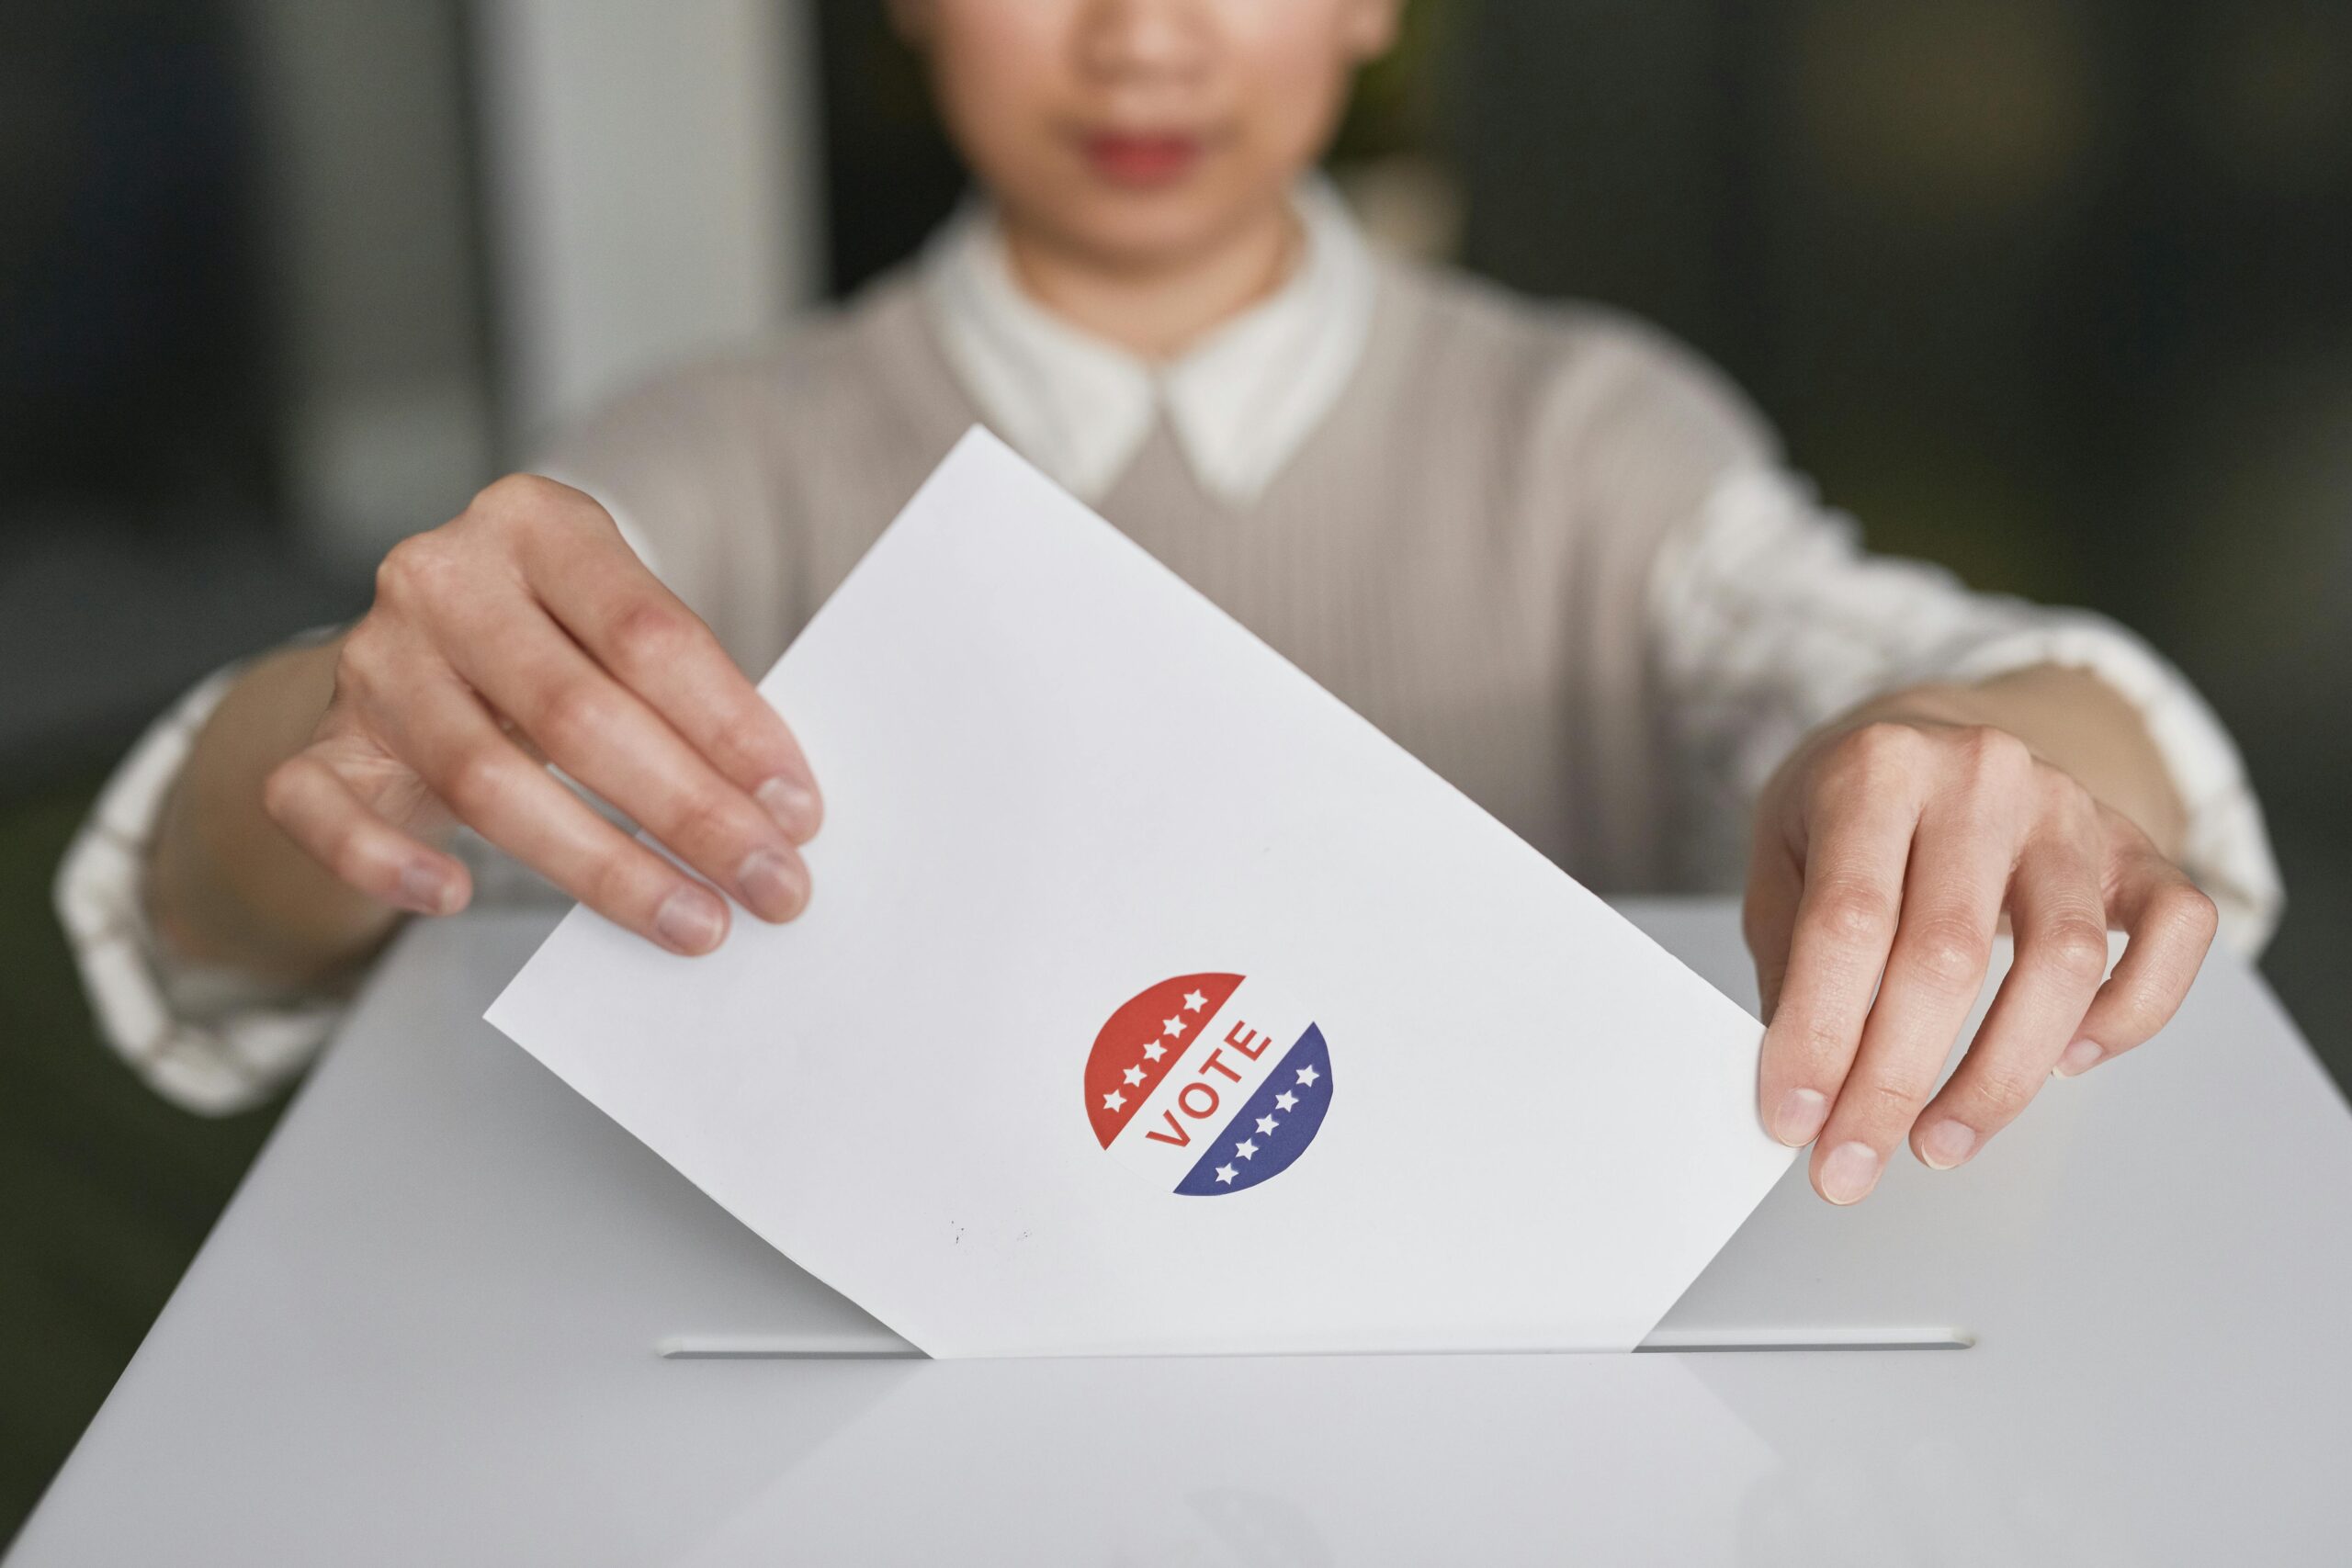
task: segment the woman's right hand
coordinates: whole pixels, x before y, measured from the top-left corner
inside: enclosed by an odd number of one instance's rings
[[[342,638],[332,700],[307,745],[268,774],[263,802],[271,819],[344,883],[388,905],[431,915],[458,911],[472,896],[468,870],[441,846],[460,822],[605,916],[680,954],[707,953],[724,940],[729,914],[714,886],[770,922],[792,919],[808,898],[809,874],[797,846],[816,833],[822,807],[808,766],[789,729],[733,664],[707,626],[642,566],[604,508],[584,493],[544,478],[516,475],[492,484],[454,521],[396,546],[379,570],[374,605]],[[548,772],[548,761],[628,815],[710,886],[616,828]]]

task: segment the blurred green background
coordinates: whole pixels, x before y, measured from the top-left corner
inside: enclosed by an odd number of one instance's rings
[[[1724,364],[1781,425],[1798,464],[1885,549],[1941,559],[1983,586],[2095,606],[2143,630],[2188,669],[2244,744],[2286,874],[2290,908],[2264,967],[2342,1082],[2352,1073],[2352,996],[2336,947],[2352,912],[2352,6],[2308,0],[1946,1],[1929,7],[1837,0],[1418,0],[1400,51],[1368,76],[1334,162],[1345,187],[1384,235],[1537,293],[1600,298],[1657,319]],[[302,473],[304,343],[273,301],[305,284],[281,231],[285,123],[261,100],[265,0],[67,0],[0,10],[0,1540],[11,1532],[107,1392],[269,1129],[275,1110],[209,1122],[155,1100],[96,1041],[48,901],[55,862],[111,759],[176,690],[229,657],[364,604],[365,563],[320,547]],[[374,17],[404,42],[331,82],[334,112],[365,123],[339,190],[380,208],[393,182],[418,219],[401,233],[399,350],[480,393],[460,452],[511,450],[515,369],[499,328],[510,305],[476,232],[499,193],[483,173],[468,61],[501,6],[447,0],[376,6],[322,0],[301,17]],[[840,292],[903,255],[955,197],[960,179],[871,0],[818,0],[799,15],[821,111],[824,283]],[[427,526],[463,501],[463,484],[401,506]]]

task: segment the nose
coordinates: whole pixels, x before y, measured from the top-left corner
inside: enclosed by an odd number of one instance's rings
[[[1214,51],[1213,22],[1204,0],[1091,0],[1080,19],[1078,37],[1080,63],[1088,74],[1103,81],[1182,78],[1199,75],[1206,66]]]

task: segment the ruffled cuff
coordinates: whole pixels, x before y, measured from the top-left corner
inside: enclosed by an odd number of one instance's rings
[[[101,1035],[157,1093],[194,1112],[222,1116],[259,1103],[300,1070],[333,1030],[348,999],[343,993],[271,987],[232,970],[180,960],[161,942],[146,910],[149,852],[165,804],[197,736],[243,670],[239,665],[216,673],[194,688],[143,734],[114,773],[62,862],[54,886],[55,905],[84,981]]]
[[[2256,954],[2273,933],[2283,908],[2283,885],[2258,805],[2237,750],[2218,718],[2184,676],[2132,633],[2093,614],[2044,611],[2046,624],[1992,640],[1954,661],[1941,679],[1973,683],[2043,664],[2080,670],[2101,680],[2135,707],[2188,814],[2180,864],[2213,899],[2221,916],[2220,939],[2240,953]]]

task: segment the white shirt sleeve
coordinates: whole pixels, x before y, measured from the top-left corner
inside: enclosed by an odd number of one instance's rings
[[[338,993],[275,988],[235,972],[180,960],[162,944],[146,911],[147,856],[161,814],[196,736],[241,671],[232,665],[200,682],[144,733],[114,773],[62,862],[53,890],[58,913],[81,973],[100,1033],[156,1091],[190,1111],[221,1116],[256,1104],[307,1063],[340,1015],[346,998]]]
[[[2084,670],[2105,681],[2138,710],[2188,811],[2183,865],[2220,907],[2222,938],[2242,952],[2256,952],[2274,929],[2284,897],[2262,818],[2236,749],[2211,711],[2180,673],[2133,634],[2098,615],[1969,592],[1948,572],[1921,563],[1868,556],[1850,520],[1825,511],[1799,480],[1771,468],[1733,472],[1661,551],[1652,583],[1649,626],[1691,830],[1680,840],[1692,863],[1679,869],[1700,876],[1742,864],[1747,808],[1770,775],[1808,730],[1878,694],[1928,682],[1970,682],[2043,663]]]

